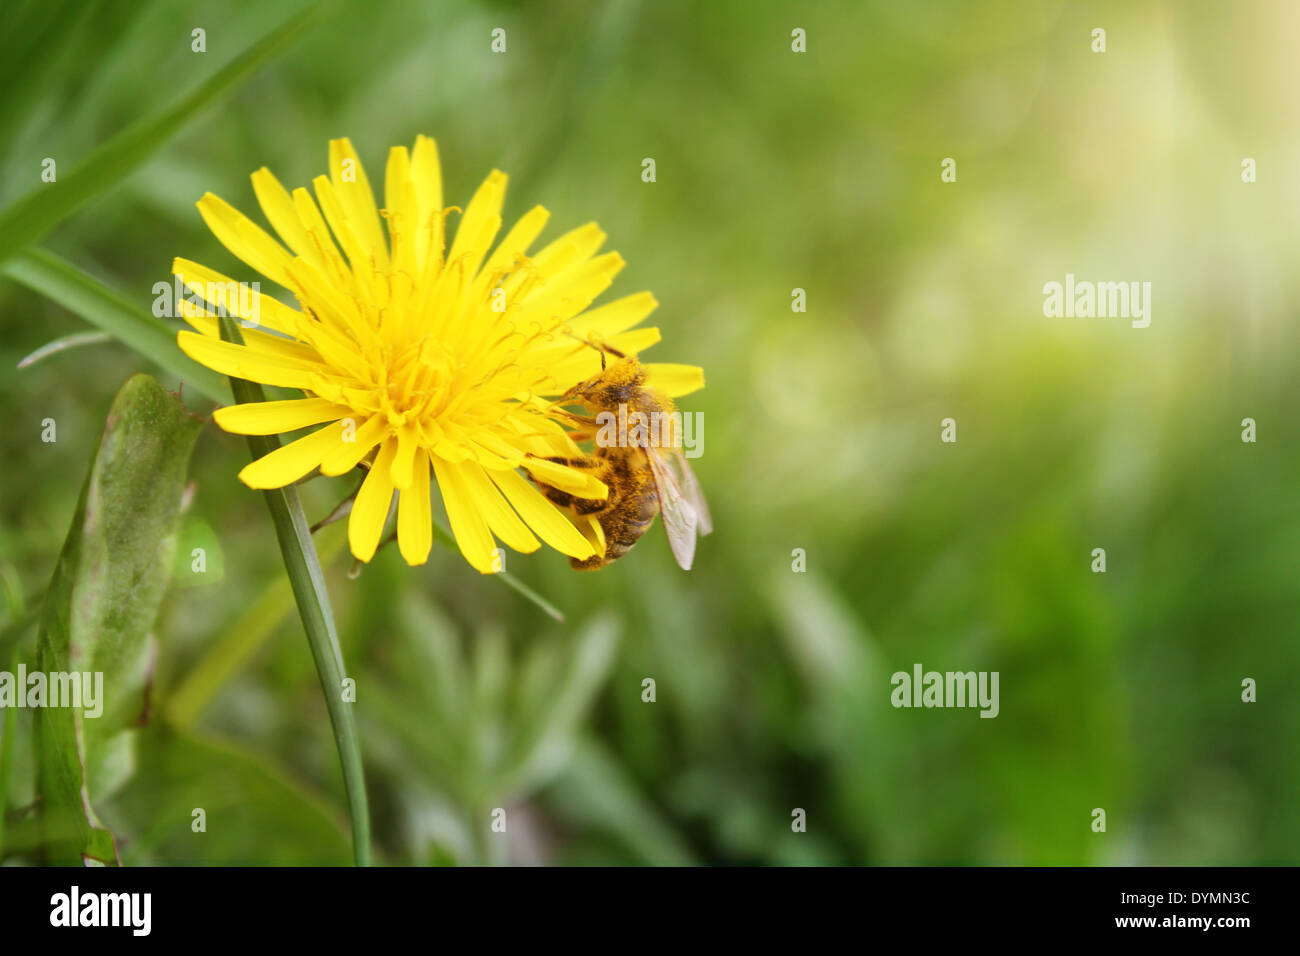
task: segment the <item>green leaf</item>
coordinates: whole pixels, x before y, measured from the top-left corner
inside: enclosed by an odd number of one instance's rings
[[[228,393],[222,376],[200,365],[181,352],[176,342],[177,330],[150,313],[134,305],[128,300],[65,260],[45,250],[33,249],[18,254],[0,267],[4,274],[60,305],[113,336],[181,381],[215,402],[226,402]]]
[[[53,183],[45,183],[29,192],[0,213],[0,263],[43,237],[60,222],[87,202],[119,182],[143,163],[173,134],[220,95],[238,84],[280,52],[307,24],[315,10],[315,4],[289,18],[286,22],[246,50],[189,94],[165,110],[135,123],[92,151],[74,169]]]
[[[117,858],[112,836],[99,825],[86,784],[88,754],[103,738],[140,717],[146,706],[141,691],[147,679],[148,636],[169,579],[177,519],[190,454],[202,422],[185,411],[178,398],[149,376],[137,375],[126,382],[115,398],[45,599],[38,637],[37,671],[102,673],[100,717],[78,708],[45,706],[35,712],[43,837],[50,863],[81,863],[83,858],[109,862]]]
[[[370,865],[370,826],[360,742],[351,703],[343,699],[342,683],[345,678],[345,666],[321,566],[296,487],[291,485],[265,492],[281,552],[317,670],[339,754],[351,814],[355,862],[360,866]],[[231,376],[230,383],[236,403],[260,402],[266,400],[260,385]],[[249,436],[249,446],[255,460],[281,447],[279,436]],[[229,317],[220,318],[222,339],[242,344],[237,324]]]
[[[266,865],[270,864],[343,865],[349,861],[349,846],[342,822],[314,795],[296,786],[275,767],[231,744],[182,733],[164,724],[157,724],[137,733],[138,772],[103,812],[122,836],[123,862],[129,865]]]

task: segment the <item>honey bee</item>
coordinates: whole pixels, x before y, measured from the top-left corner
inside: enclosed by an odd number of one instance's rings
[[[625,555],[646,532],[657,514],[661,515],[673,555],[681,568],[688,571],[692,566],[697,536],[712,532],[711,518],[699,482],[681,450],[676,424],[680,420],[671,401],[648,386],[646,370],[635,358],[602,344],[602,373],[569,389],[557,404],[582,405],[591,413],[590,417],[564,412],[566,416],[586,426],[610,422],[610,416],[625,426],[629,419],[658,423],[659,427],[620,429],[620,440],[614,444],[599,442],[593,454],[567,457],[554,455],[546,460],[588,471],[610,490],[605,500],[583,499],[534,479],[534,483],[550,500],[579,518],[595,517],[605,536],[605,552],[586,559],[570,558],[573,569],[594,571]],[[605,353],[616,356],[619,360],[605,367]]]

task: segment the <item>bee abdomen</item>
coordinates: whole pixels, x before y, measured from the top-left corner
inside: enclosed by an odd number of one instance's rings
[[[650,520],[637,520],[639,521],[622,523],[614,532],[612,536],[607,533],[607,554],[612,557],[618,557],[625,553],[643,536],[650,526]]]
[[[623,507],[602,522],[606,537],[606,560],[611,561],[623,555],[633,547],[649,528],[658,510],[657,496],[652,492],[644,492],[632,501],[625,502]]]

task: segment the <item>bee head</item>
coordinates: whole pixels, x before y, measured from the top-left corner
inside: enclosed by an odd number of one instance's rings
[[[645,383],[645,370],[634,357],[625,356],[606,367],[602,372],[571,388],[564,395],[565,399],[582,403],[591,408],[601,408],[614,407],[633,398]]]

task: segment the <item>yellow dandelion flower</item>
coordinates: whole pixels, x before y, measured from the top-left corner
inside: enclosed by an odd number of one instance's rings
[[[264,167],[251,175],[256,198],[280,241],[211,192],[196,204],[206,224],[231,254],[296,297],[297,309],[257,290],[240,295],[235,280],[190,260],[176,259],[172,270],[190,292],[180,309],[193,330],[178,333],[178,345],[191,358],[220,373],[303,392],[304,397],[219,408],[213,417],[224,431],[265,436],[324,426],[247,465],[239,476],[252,489],[280,488],[314,472],[338,476],[358,467],[368,468],[349,517],[349,543],[356,558],[369,562],[378,547],[396,496],[397,545],[408,564],[425,563],[432,544],[431,482],[437,484],[457,544],[472,567],[490,574],[497,540],[519,552],[533,552],[543,542],[570,557],[588,558],[603,544],[597,522],[588,518],[581,527],[524,476],[590,500],[605,498],[607,488],[586,472],[544,459],[580,454],[553,404],[568,388],[601,371],[599,341],[631,355],[659,341],[657,328],[637,326],[658,304],[648,291],[589,308],[625,264],[616,252],[597,254],[607,236],[594,222],[578,227],[530,253],[550,214],[539,205],[522,216],[497,243],[507,176],[493,170],[468,203],[448,247],[446,224],[455,207],[444,208],[440,165],[435,141],[421,135],[411,151],[399,145],[388,153],[383,210],[378,209],[362,164],[347,138],[329,142],[330,175],[314,179],[315,199],[303,187],[290,192]],[[646,364],[652,386],[668,396],[684,395],[704,385],[698,366]],[[218,317],[224,313],[241,317],[243,345],[221,340]]]

